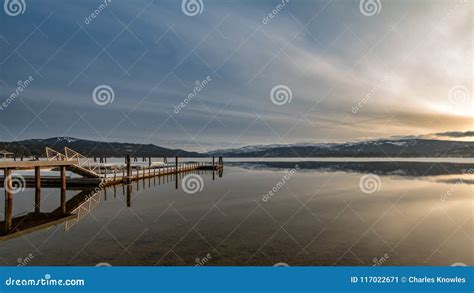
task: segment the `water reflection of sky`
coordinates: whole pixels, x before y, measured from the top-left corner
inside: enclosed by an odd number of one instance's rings
[[[338,170],[301,169],[280,185],[289,168],[244,168],[237,166],[226,166],[223,177],[212,180],[212,173],[202,173],[203,191],[190,195],[182,190],[181,181],[176,191],[173,178],[140,181],[131,186],[130,202],[127,201],[127,189],[121,186],[111,187],[101,194],[97,203],[91,211],[66,231],[63,224],[0,243],[0,260],[9,265],[16,265],[18,259],[31,253],[35,256],[30,265],[94,265],[101,262],[107,262],[113,265],[196,265],[198,259],[211,255],[206,265],[272,265],[281,261],[293,265],[378,265],[383,256],[384,265],[448,265],[459,262],[473,265],[473,191],[471,174],[449,174],[418,176],[409,176],[378,173],[379,185],[374,193],[366,193],[361,188],[361,178],[368,173]],[[23,214],[34,210],[34,191],[27,190],[14,196],[14,215]],[[59,191],[52,189],[42,189],[42,210],[51,211],[59,205]],[[73,198],[80,191],[68,191],[68,199]],[[277,191],[268,197],[277,185]],[[5,210],[3,201],[0,210]]]

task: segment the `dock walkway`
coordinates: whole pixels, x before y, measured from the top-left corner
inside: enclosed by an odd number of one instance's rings
[[[46,187],[61,187],[63,183],[70,187],[101,186],[106,186],[118,184],[124,184],[134,181],[157,176],[164,176],[178,173],[189,172],[195,170],[218,170],[223,168],[223,162],[220,156],[217,164],[214,156],[211,163],[199,162],[191,162],[179,163],[179,158],[175,157],[174,163],[166,163],[154,164],[148,157],[148,166],[144,165],[131,165],[130,156],[126,156],[124,164],[97,164],[90,159],[66,147],[64,154],[47,147],[46,150],[47,160],[29,161],[0,161],[0,169],[4,171],[0,178],[3,182],[7,176],[14,177],[17,175],[11,176],[13,170],[35,170],[34,176],[22,176],[22,181],[27,185],[23,187],[33,187],[40,188],[42,185]],[[41,176],[41,169],[60,170],[59,176]],[[73,177],[67,176],[66,170],[78,175],[78,177]],[[8,185],[8,180],[6,180],[4,185]]]

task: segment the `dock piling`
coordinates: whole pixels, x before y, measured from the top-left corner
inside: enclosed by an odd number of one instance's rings
[[[60,201],[61,205],[61,209],[63,213],[66,213],[66,166],[61,166],[60,169],[61,187],[61,199]]]
[[[41,200],[41,176],[40,167],[35,167],[35,212],[38,213],[40,212]]]
[[[5,202],[4,223],[4,227],[5,233],[7,233],[11,230],[12,222],[12,210],[13,192],[12,194],[13,188],[11,174],[10,170],[6,168],[5,170],[4,168],[5,186]]]
[[[127,155],[126,158],[126,164],[127,172],[126,183],[129,183],[130,181],[131,172],[131,168],[130,155]]]
[[[129,184],[127,186],[126,203],[127,207],[131,207],[131,200],[132,186],[133,185]]]
[[[175,156],[175,189],[178,189],[178,183],[179,185],[178,180],[179,182],[178,175],[178,156]]]

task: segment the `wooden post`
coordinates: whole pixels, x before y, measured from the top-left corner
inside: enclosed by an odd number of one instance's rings
[[[179,185],[178,181],[179,181],[178,177],[178,173],[175,173],[175,189],[178,189],[178,185]]]
[[[10,170],[8,169],[4,169],[5,187],[5,203],[4,224],[4,229],[5,233],[7,233],[11,230],[12,224],[12,212],[13,192],[12,194],[13,188],[11,174]]]
[[[178,189],[178,180],[179,182],[178,175],[178,156],[175,156],[175,189]]]
[[[60,200],[61,205],[61,209],[63,213],[66,213],[66,166],[61,166],[60,169],[61,187],[61,202]]]
[[[127,155],[126,158],[126,166],[127,172],[126,183],[128,184],[130,182],[131,170],[130,155]]]
[[[215,166],[215,156],[213,156],[212,159],[212,166]]]
[[[212,170],[212,180],[215,180],[215,172],[216,168],[215,163],[215,158],[213,155]]]
[[[129,184],[127,186],[127,193],[126,197],[127,207],[131,207],[131,200],[132,186],[133,185]]]
[[[38,213],[40,212],[41,200],[41,178],[40,167],[35,167],[35,212]]]

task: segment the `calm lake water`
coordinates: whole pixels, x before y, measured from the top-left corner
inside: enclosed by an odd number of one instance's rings
[[[81,192],[89,199],[82,204],[80,221],[73,220],[52,226],[36,227],[40,229],[0,243],[0,264],[5,265],[95,265],[102,262],[112,265],[272,265],[283,263],[290,265],[450,265],[458,263],[474,266],[474,221],[474,180],[472,164],[426,163],[354,162],[350,164],[331,162],[240,162],[226,163],[222,177],[211,172],[193,173],[198,185],[197,192],[192,194],[183,189],[184,175],[180,176],[177,190],[173,176],[136,182],[129,187],[121,186],[111,187],[91,198],[92,191]],[[18,217],[34,211],[34,190],[27,189],[14,195],[13,216]],[[41,212],[51,212],[59,207],[60,190],[43,188],[42,194]],[[67,199],[73,199],[81,190],[67,190]],[[0,211],[3,215],[5,203],[1,200]]]

